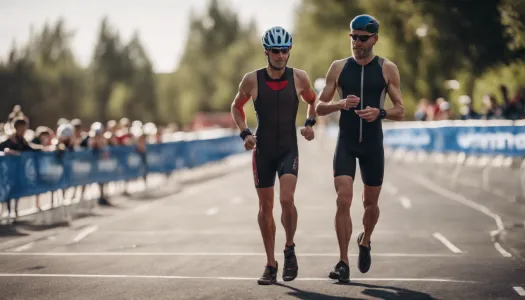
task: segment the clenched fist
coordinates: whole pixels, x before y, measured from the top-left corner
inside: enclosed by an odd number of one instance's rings
[[[252,135],[247,135],[244,140],[244,146],[246,150],[250,150],[254,149],[254,148],[256,144],[256,140],[254,136]]]
[[[311,126],[307,126],[304,128],[300,130],[301,134],[306,140],[310,141],[314,139],[314,131],[312,127]]]

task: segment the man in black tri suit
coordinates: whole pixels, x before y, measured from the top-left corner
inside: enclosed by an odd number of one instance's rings
[[[337,197],[337,210],[335,218],[336,231],[340,252],[340,260],[329,275],[330,278],[345,282],[350,280],[350,271],[347,251],[352,231],[350,212],[356,168],[356,159],[358,159],[362,180],[364,184],[363,201],[365,210],[363,218],[364,232],[360,233],[357,239],[359,250],[358,268],[363,273],[367,273],[371,265],[371,236],[379,217],[378,200],[383,180],[384,162],[382,119],[402,120],[404,116],[404,108],[400,90],[400,76],[396,65],[387,59],[374,55],[373,48],[378,41],[379,23],[370,15],[359,15],[350,22],[350,34],[353,53],[352,57],[334,61],[327,72],[326,85],[320,94],[316,112],[320,115],[326,115],[340,110],[339,131],[333,163],[334,180]],[[386,110],[382,107],[387,93],[393,104],[393,108]],[[341,100],[331,102],[337,89]]]
[[[278,173],[280,185],[280,201],[282,208],[281,220],[286,234],[284,253],[283,281],[295,280],[298,272],[298,267],[295,251],[294,237],[297,225],[297,212],[294,202],[294,196],[299,166],[296,126],[296,117],[300,96],[308,105],[308,117],[301,132],[305,139],[310,141],[314,138],[315,106],[316,94],[305,71],[286,67],[292,45],[292,36],[284,28],[277,26],[266,31],[262,37],[262,42],[268,62],[266,67],[245,74],[239,86],[238,92],[231,106],[231,113],[241,133],[245,148],[253,151],[253,177],[259,200],[258,222],[262,235],[267,257],[267,262],[264,273],[258,280],[259,284],[268,285],[276,282],[278,266],[274,256],[276,226],[273,217],[274,187],[275,177]],[[258,125],[254,135],[247,126],[243,107],[252,98],[257,117]]]

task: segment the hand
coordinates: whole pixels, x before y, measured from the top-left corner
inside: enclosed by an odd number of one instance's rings
[[[371,122],[375,121],[378,117],[380,112],[378,108],[373,108],[369,106],[362,110],[355,110],[356,114],[357,114],[362,118],[369,122]]]
[[[254,149],[255,145],[256,145],[256,141],[254,136],[252,135],[247,135],[244,140],[244,146],[246,150],[250,150]]]
[[[19,156],[22,154],[19,151],[13,150],[9,148],[5,148],[3,152],[4,152],[6,156],[7,155]]]
[[[305,128],[301,129],[301,135],[305,137],[306,140],[310,141],[314,139],[314,131],[312,127],[310,126],[306,126]]]
[[[346,99],[343,99],[339,101],[339,105],[341,106],[341,109],[348,110],[351,108],[356,108],[360,101],[360,98],[354,95],[348,95]]]

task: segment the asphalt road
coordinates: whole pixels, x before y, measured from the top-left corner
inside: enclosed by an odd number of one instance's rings
[[[342,285],[326,277],[338,260],[338,249],[333,223],[336,208],[332,174],[333,142],[324,139],[310,143],[300,142],[300,172],[296,197],[299,221],[296,237],[299,276],[295,281],[284,283],[279,269],[277,286],[258,286],[256,280],[264,271],[265,257],[257,222],[258,205],[248,155],[240,155],[241,164],[221,176],[185,185],[182,189],[156,197],[136,197],[121,202],[114,208],[98,208],[92,215],[74,221],[71,226],[34,231],[22,239],[14,235],[0,241],[0,299],[328,299],[525,299],[525,262],[502,244],[496,244],[490,236],[506,221],[506,212],[492,209],[486,202],[499,201],[461,193],[428,176],[417,167],[390,161],[386,167],[385,183],[380,200],[381,217],[372,238],[372,268],[366,275],[358,272],[356,237],[362,230],[361,181],[358,173],[351,213],[355,230],[351,240],[351,284]],[[277,197],[274,212],[277,228],[276,248],[278,262],[283,265],[284,232],[280,220],[280,205]],[[152,191],[158,193],[177,184],[171,181]]]

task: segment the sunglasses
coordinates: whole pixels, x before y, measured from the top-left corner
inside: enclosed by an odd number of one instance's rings
[[[274,54],[278,54],[280,53],[284,54],[288,54],[289,52],[289,48],[273,48],[269,50]]]
[[[375,36],[375,34],[367,35],[362,35],[350,34],[350,38],[351,37],[353,41],[357,41],[358,40],[362,42],[364,42],[368,41],[371,37]]]

